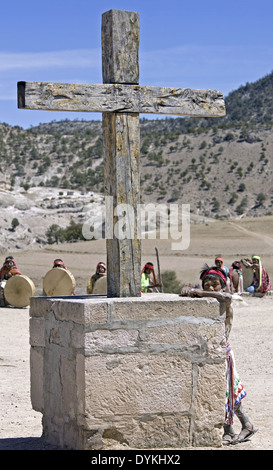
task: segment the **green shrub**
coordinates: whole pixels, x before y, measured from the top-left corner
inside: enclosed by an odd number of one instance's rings
[[[176,272],[172,270],[169,270],[162,272],[162,279],[163,289],[164,293],[173,293],[178,294],[180,293],[183,286],[182,285],[177,279],[176,276]]]
[[[63,229],[59,225],[55,224],[51,225],[47,231],[46,234],[48,244],[60,243],[69,242],[75,242],[81,240],[85,240],[82,234],[82,224],[78,224],[71,220],[70,225]]]

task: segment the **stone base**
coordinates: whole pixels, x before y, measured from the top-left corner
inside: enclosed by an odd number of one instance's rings
[[[43,430],[45,438],[49,443],[70,449],[109,449],[118,447],[128,449],[182,448],[192,446],[221,446],[222,429],[224,418],[225,394],[225,354],[224,321],[219,316],[219,303],[214,299],[201,299],[183,298],[173,294],[144,294],[137,298],[77,297],[60,299],[36,297],[31,299],[30,314],[31,373],[31,398],[33,408],[43,414]]]

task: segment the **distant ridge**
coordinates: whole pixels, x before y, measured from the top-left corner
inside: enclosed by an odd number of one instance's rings
[[[192,212],[199,220],[208,217],[224,219],[248,216],[254,217],[273,214],[273,188],[272,184],[273,160],[273,72],[255,82],[245,84],[225,97],[227,113],[225,118],[191,118],[141,119],[141,192],[142,202],[167,203],[190,203]],[[12,127],[4,123],[0,124],[0,189],[10,191],[19,190],[27,192],[30,187],[46,187],[59,188],[60,192],[67,190],[75,190],[85,192],[103,193],[103,169],[101,121],[75,121],[65,120],[43,124],[24,130],[18,126]]]

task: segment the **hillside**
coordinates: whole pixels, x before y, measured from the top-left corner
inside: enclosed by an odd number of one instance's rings
[[[223,118],[193,118],[141,119],[141,185],[142,203],[190,203],[194,221],[208,218],[229,219],[246,216],[251,217],[270,215],[273,211],[272,163],[273,149],[273,72],[257,82],[240,87],[226,97],[227,116]],[[4,123],[0,124],[0,188],[1,192],[0,207],[7,209],[9,216],[1,210],[2,246],[6,246],[5,239],[10,237],[11,219],[15,216],[19,222],[17,233],[25,223],[24,233],[34,228],[26,223],[26,209],[34,216],[38,209],[46,211],[43,215],[49,226],[55,222],[57,212],[60,226],[65,227],[73,220],[78,223],[82,220],[84,205],[93,203],[103,192],[103,171],[101,121],[70,121],[66,120],[42,125],[25,130],[17,126],[12,127]],[[13,201],[24,201],[19,209]],[[43,194],[49,201],[43,202]],[[46,241],[39,233],[40,240]],[[79,196],[77,205],[75,194]]]

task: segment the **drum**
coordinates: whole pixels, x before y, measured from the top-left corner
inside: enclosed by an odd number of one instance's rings
[[[5,306],[6,304],[5,298],[4,295],[4,289],[6,282],[6,280],[2,280],[0,283],[0,307]]]
[[[96,280],[92,293],[92,294],[97,295],[107,295],[107,276],[104,276]]]
[[[7,303],[12,306],[21,308],[29,306],[30,302],[30,297],[35,296],[35,287],[33,281],[25,275],[15,275],[8,279],[5,285],[4,290],[4,296]]]
[[[253,272],[251,268],[245,268],[245,266],[242,266],[243,276],[243,288],[245,292],[248,286],[249,287],[251,285],[253,278]]]
[[[76,286],[76,282],[74,276],[70,271],[63,268],[52,268],[45,276],[43,282],[43,289],[46,296],[67,296],[72,295]]]

